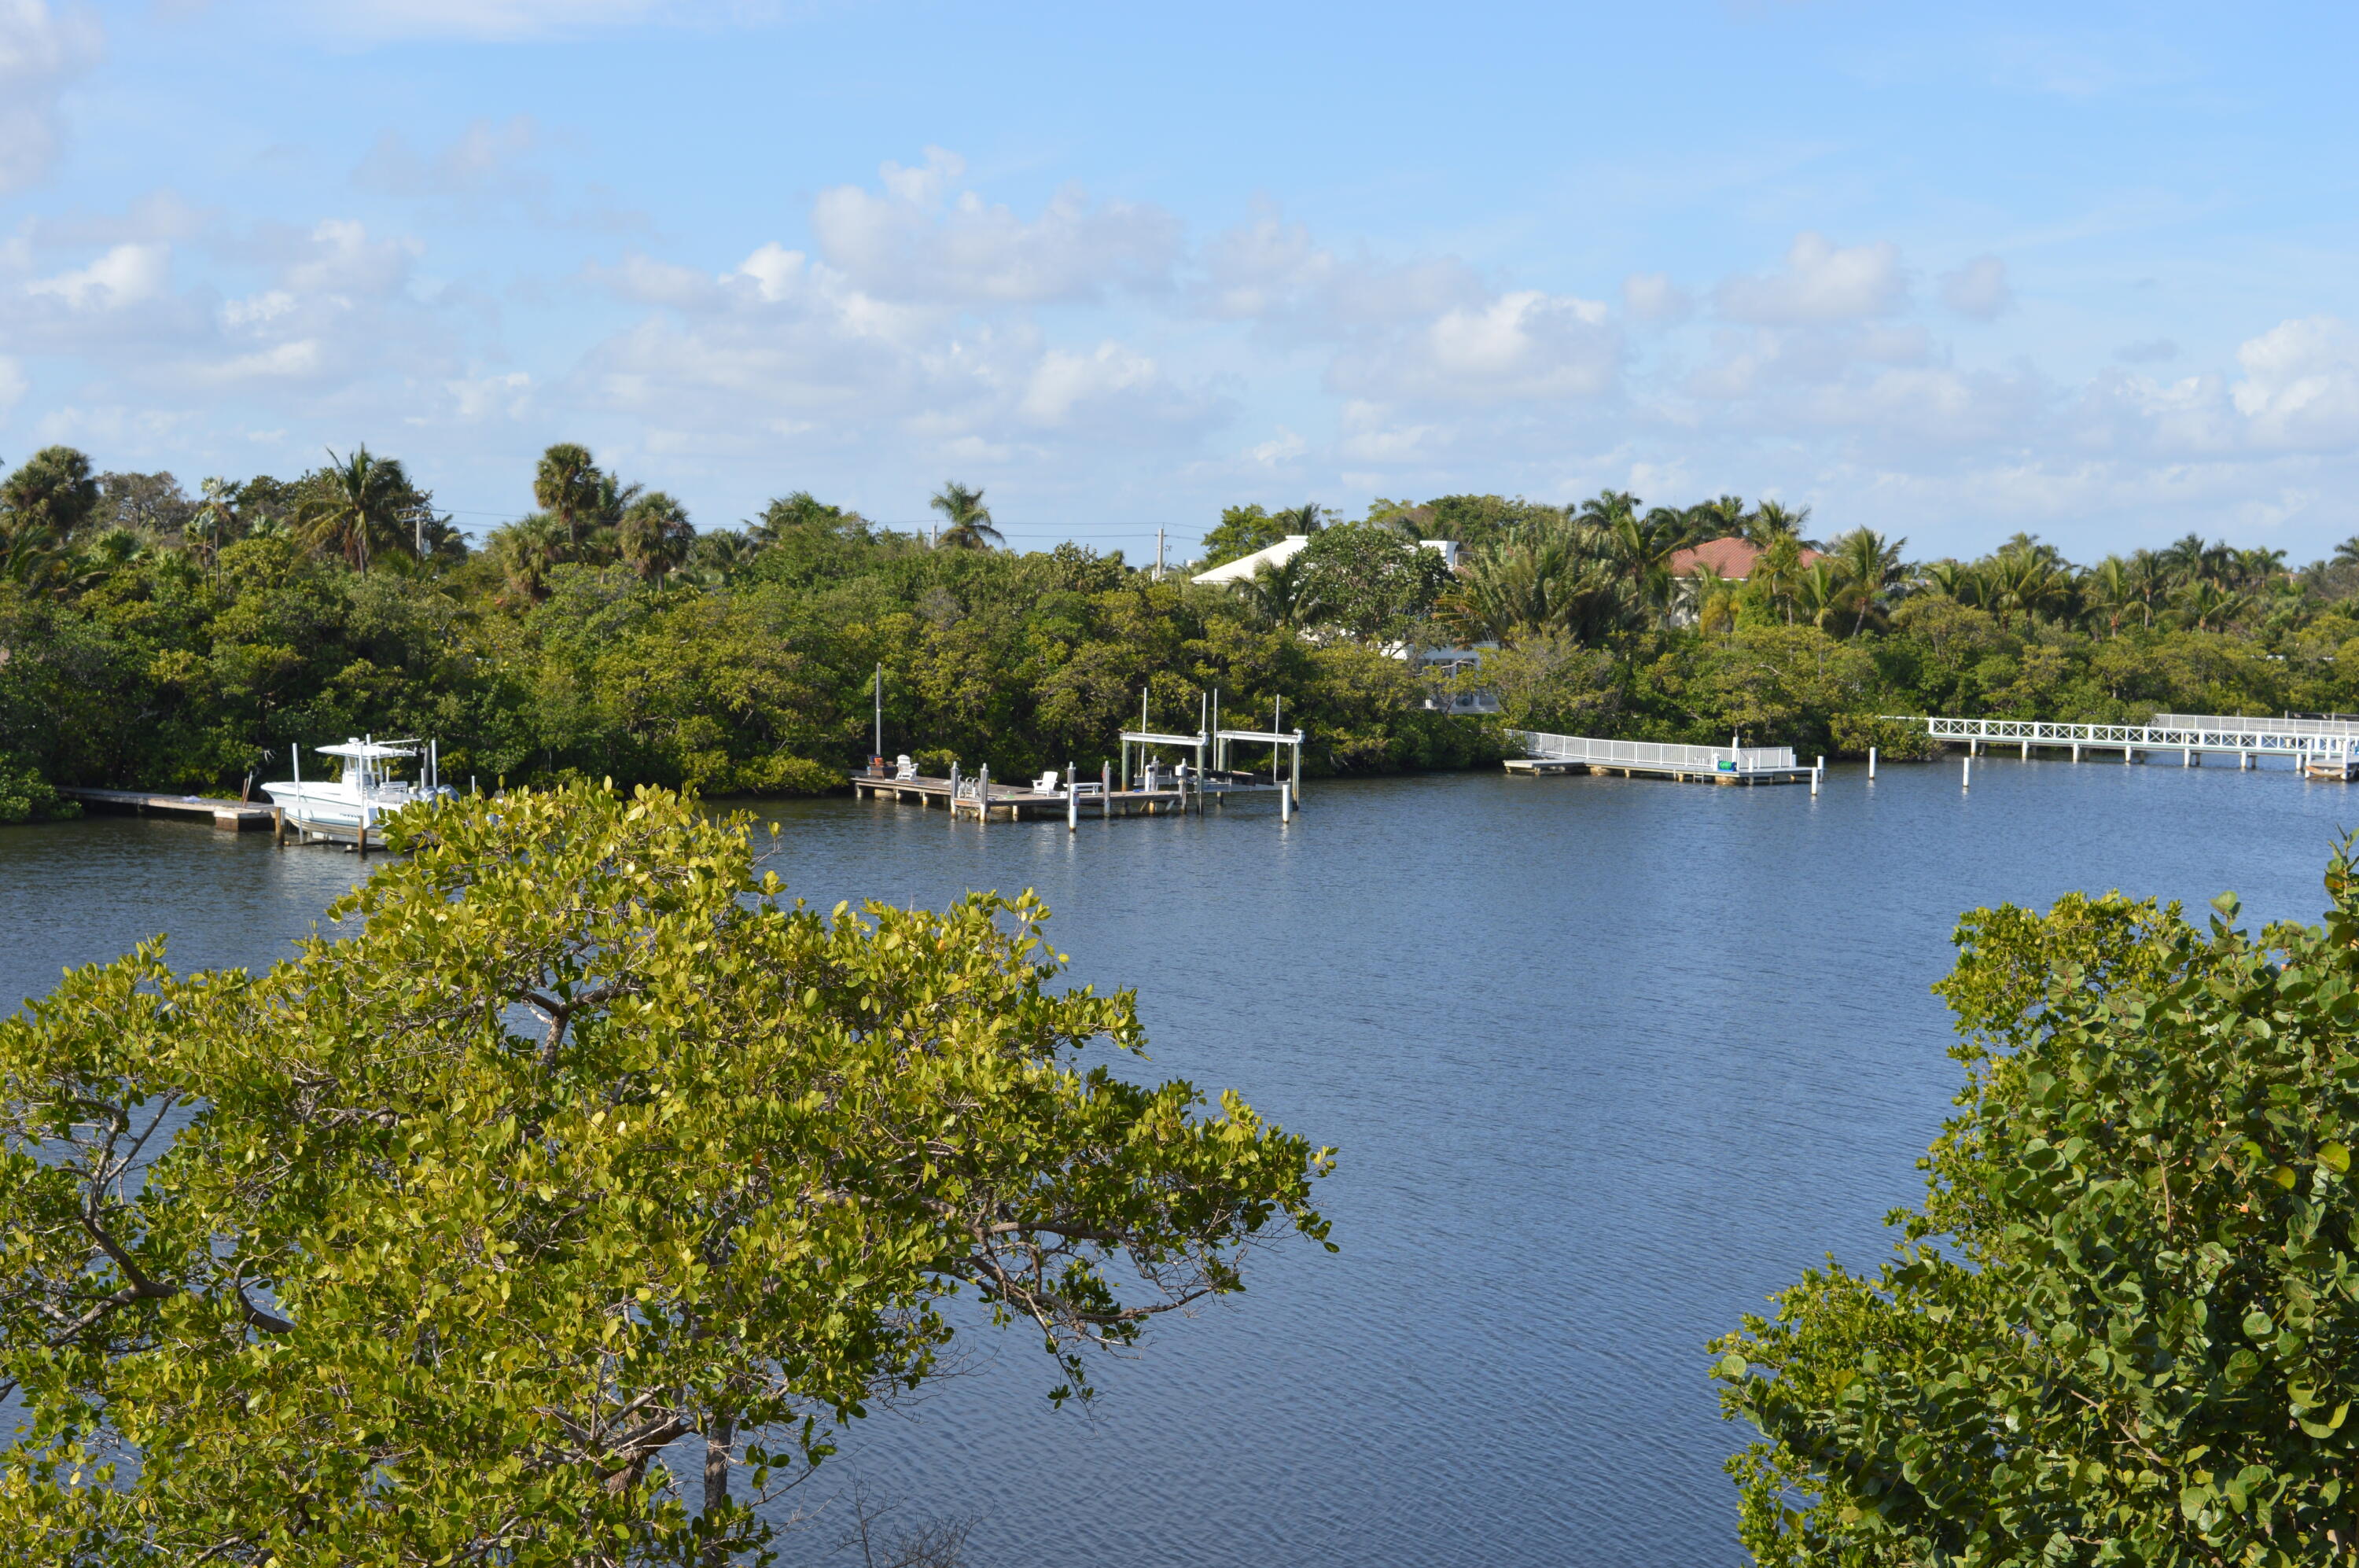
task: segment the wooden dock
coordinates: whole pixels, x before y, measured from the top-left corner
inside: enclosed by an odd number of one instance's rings
[[[1027,787],[989,783],[987,798],[977,794],[973,779],[954,780],[935,777],[901,778],[856,770],[848,776],[856,797],[919,804],[922,808],[942,807],[986,821],[1052,820],[1071,817],[1084,820],[1201,811],[1206,804],[1220,805],[1230,796],[1278,795],[1286,786],[1218,779],[1190,780],[1186,787],[1102,790],[1095,781],[1086,783],[1078,796],[1069,800],[1066,791],[1037,791]]]
[[[89,807],[110,811],[209,821],[213,827],[226,831],[265,831],[274,826],[273,806],[231,800],[146,791],[60,786],[58,791]]]

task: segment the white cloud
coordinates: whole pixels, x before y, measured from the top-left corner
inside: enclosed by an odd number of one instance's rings
[[[1954,312],[1977,320],[1992,321],[2013,305],[2005,260],[1995,256],[1985,255],[1973,258],[1956,270],[1943,274],[1938,282],[1942,303]]]
[[[963,305],[1090,300],[1118,288],[1157,289],[1167,286],[1180,247],[1180,225],[1171,214],[1154,206],[1094,202],[1076,186],[1059,191],[1036,219],[1025,220],[1005,205],[987,203],[972,190],[956,190],[964,161],[941,148],[928,148],[926,163],[913,169],[887,162],[880,171],[883,191],[842,185],[821,191],[810,214],[820,255],[864,291],[895,299]]]
[[[530,409],[533,383],[529,373],[518,371],[501,375],[450,379],[442,385],[451,400],[450,412],[456,419],[471,420],[498,418],[512,419],[523,418]]]
[[[407,286],[412,264],[422,249],[417,241],[406,236],[374,240],[364,224],[356,221],[332,219],[318,223],[302,241],[296,244],[282,274],[284,286],[297,293],[382,298],[397,294]]]
[[[2272,447],[2340,447],[2359,441],[2359,331],[2337,317],[2318,316],[2284,321],[2271,331],[2241,344],[2236,354],[2245,375],[2232,391],[2235,408],[2249,420],[2255,440]]]
[[[162,244],[125,244],[111,248],[86,267],[27,282],[24,287],[27,296],[55,298],[75,312],[96,313],[122,310],[157,299],[168,289],[171,247]]]
[[[1855,321],[1893,314],[1906,302],[1907,289],[1897,246],[1888,242],[1839,248],[1821,234],[1807,232],[1799,235],[1788,251],[1783,269],[1767,275],[1734,277],[1723,281],[1715,292],[1720,313],[1734,321],[1772,325]]]
[[[1676,285],[1666,272],[1632,274],[1624,280],[1623,290],[1625,308],[1637,320],[1666,322],[1682,321],[1692,312],[1692,300],[1686,291]]]
[[[1620,339],[1608,322],[1605,308],[1596,301],[1520,289],[1444,312],[1430,321],[1349,349],[1336,360],[1329,379],[1338,389],[1375,400],[1394,402],[1429,399],[1476,404],[1593,397],[1613,387],[1621,359]]]
[[[45,0],[0,0],[0,194],[20,190],[42,179],[49,170],[60,148],[59,98],[65,84],[94,63],[103,51],[103,36],[96,21],[82,10],[53,11]]]
[[[1280,425],[1275,436],[1248,449],[1246,455],[1255,463],[1266,468],[1274,468],[1300,457],[1308,451],[1308,442],[1299,433]]]

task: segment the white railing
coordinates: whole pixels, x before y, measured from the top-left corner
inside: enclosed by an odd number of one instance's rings
[[[1506,732],[1510,741],[1524,747],[1527,756],[1538,760],[1582,762],[1671,771],[1749,773],[1799,769],[1795,755],[1790,747],[1712,747],[1664,743],[1595,739],[1510,729]]]
[[[2305,719],[2261,718],[2223,715],[2156,713],[2148,722],[2153,726],[2240,734],[2250,733],[2271,733],[2336,737],[2359,736],[2359,718]]]
[[[2147,725],[2072,724],[2042,721],[1931,717],[1902,721],[1925,724],[1929,738],[1946,741],[2027,743],[2051,746],[2091,746],[2140,749],[2319,756],[2359,751],[2359,725],[2342,731],[2291,728],[2296,724],[2318,724],[2321,721],[2271,721],[2195,715],[2157,715],[2157,722]]]

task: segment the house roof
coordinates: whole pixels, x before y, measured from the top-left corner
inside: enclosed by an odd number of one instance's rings
[[[1678,550],[1669,559],[1669,571],[1674,577],[1693,576],[1705,567],[1723,578],[1741,580],[1746,578],[1762,553],[1761,548],[1737,536],[1725,536]],[[1800,553],[1800,563],[1806,566],[1821,558],[1821,552],[1805,547]]]
[[[1201,584],[1224,584],[1253,580],[1263,565],[1282,565],[1309,544],[1310,535],[1292,535],[1259,550],[1194,575],[1192,582]]]

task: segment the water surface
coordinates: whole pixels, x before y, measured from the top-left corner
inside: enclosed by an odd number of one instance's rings
[[[856,1475],[919,1516],[980,1515],[970,1557],[981,1564],[1222,1568],[1342,1561],[1366,1566],[1736,1563],[1731,1489],[1719,1466],[1743,1435],[1718,1421],[1701,1345],[1827,1251],[1868,1263],[1886,1244],[1879,1217],[1920,1191],[1915,1167],[1956,1084],[1946,1016],[1930,995],[1962,909],[2115,887],[2197,903],[2234,887],[2251,921],[2318,914],[2322,861],[2339,823],[2359,821],[2359,793],[2287,772],[2005,760],[1982,762],[1965,792],[1955,764],[1831,771],[1824,792],[1466,774],[1312,788],[1307,813],[1283,828],[1265,804],[1191,819],[951,826],[940,811],[832,800],[763,809],[784,825],[773,864],[804,898],[938,905],[969,887],[1039,888],[1079,980],[1138,986],[1157,1073],[1240,1089],[1266,1115],[1342,1151],[1321,1196],[1342,1253],[1297,1247],[1263,1260],[1244,1297],[1154,1332],[1140,1359],[1100,1367],[1094,1415],[1049,1409],[1052,1370],[1023,1334],[985,1335],[981,1364],[914,1410],[867,1422],[804,1504]],[[267,963],[353,878],[352,856],[159,821],[100,820],[0,832],[0,998],[47,990],[60,970],[168,931],[178,965]],[[788,1560],[833,1561],[824,1521]]]

